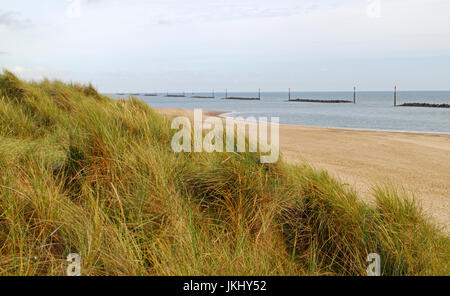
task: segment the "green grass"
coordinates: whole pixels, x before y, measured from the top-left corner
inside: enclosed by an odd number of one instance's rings
[[[0,275],[64,275],[67,267],[66,256],[74,251],[82,256],[82,275],[366,275],[368,253],[380,253],[383,275],[450,275],[448,263],[450,258],[449,236],[424,217],[416,203],[389,187],[374,187],[375,206],[369,206],[361,201],[353,189],[332,178],[325,171],[317,171],[307,166],[291,166],[280,161],[274,164],[260,164],[257,153],[173,153],[169,145],[173,134],[169,119],[158,115],[144,103],[135,99],[115,101],[98,94],[93,87],[45,80],[39,83],[21,81],[7,70],[0,77]]]

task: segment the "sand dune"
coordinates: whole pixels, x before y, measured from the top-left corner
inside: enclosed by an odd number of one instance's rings
[[[286,125],[280,125],[280,141],[281,151],[285,160],[294,164],[306,161],[314,167],[326,169],[334,176],[357,189],[362,198],[369,202],[372,202],[371,189],[374,184],[381,183],[390,183],[398,187],[402,187],[409,193],[414,195],[424,208],[425,213],[449,231],[450,227],[450,135],[443,135],[349,130]],[[192,111],[188,110],[163,108],[155,110],[159,113],[167,116],[184,115],[192,117]],[[216,111],[204,111],[204,115],[211,116],[216,116],[224,112]]]

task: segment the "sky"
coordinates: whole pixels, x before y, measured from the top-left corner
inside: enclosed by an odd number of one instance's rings
[[[232,91],[254,91],[261,87],[265,91],[283,91],[289,88],[300,91],[317,91],[352,90],[355,85],[361,90],[391,90],[395,85],[404,90],[450,90],[450,0],[209,0],[40,0],[0,0],[0,68],[5,68],[28,80],[40,80],[44,77],[84,83],[91,82],[102,92],[204,91],[228,89]]]

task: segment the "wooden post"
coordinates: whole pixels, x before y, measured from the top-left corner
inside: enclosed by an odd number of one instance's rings
[[[398,106],[397,105],[397,86],[395,86],[394,89],[394,107]]]
[[[289,101],[291,101],[291,90],[289,87],[289,95],[288,98],[289,96]]]
[[[259,100],[261,100],[261,89],[259,87]]]
[[[354,104],[356,104],[356,87],[354,87]]]

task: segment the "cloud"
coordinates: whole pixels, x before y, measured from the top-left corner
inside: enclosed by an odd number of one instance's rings
[[[336,0],[327,0],[325,3],[317,4],[315,0],[285,0],[281,1],[263,0],[194,0],[190,1],[168,0],[155,0],[149,1],[139,0],[135,0],[127,2],[115,0],[106,1],[102,0],[71,0],[82,4],[83,8],[86,8],[86,13],[92,12],[92,17],[103,17],[116,20],[121,19],[123,24],[125,20],[133,23],[150,21],[152,24],[167,25],[220,22],[262,19],[271,18],[288,17],[298,15],[304,15],[319,10],[328,10]]]
[[[70,77],[71,73],[67,71],[61,70],[57,70],[46,67],[31,67],[27,68],[27,67],[16,66],[11,68],[11,72],[12,72],[18,76],[23,79],[30,80],[41,80],[45,78],[54,79],[65,79]]]
[[[4,12],[0,11],[0,26],[4,26],[15,29],[23,29],[27,28],[31,26],[31,19],[27,18],[23,18],[19,12],[13,11],[8,11]]]
[[[5,51],[0,51],[0,55],[8,55],[9,53]]]
[[[307,14],[313,11],[321,9],[327,9],[328,5],[318,5],[309,1],[298,4],[297,1],[287,0],[282,3],[271,1],[236,0],[220,1],[213,1],[199,0],[193,3],[182,3],[166,0],[167,1],[153,3],[151,9],[155,17],[160,16],[157,23],[161,25],[195,23],[218,21],[226,21],[247,20],[267,18],[286,17],[297,15]],[[147,14],[149,10],[144,10]]]

